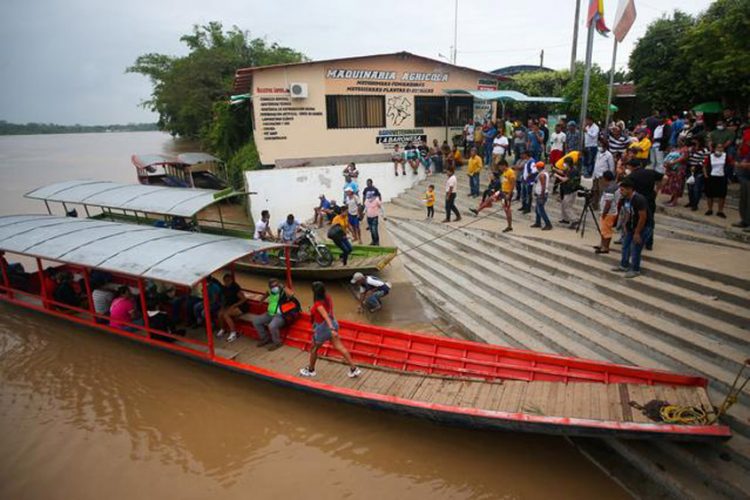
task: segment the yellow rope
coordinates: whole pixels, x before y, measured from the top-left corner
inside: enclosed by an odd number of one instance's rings
[[[714,419],[709,415],[713,415],[713,412],[707,412],[703,407],[670,405],[666,405],[660,408],[660,415],[663,422],[671,424],[688,425],[707,425],[713,423]]]

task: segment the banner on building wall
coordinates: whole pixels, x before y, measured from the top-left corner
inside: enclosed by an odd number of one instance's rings
[[[387,149],[392,149],[395,144],[405,145],[409,142],[414,142],[415,144],[420,141],[427,141],[427,136],[422,128],[416,128],[414,129],[385,129],[379,130],[375,140],[376,144],[382,145]]]
[[[474,120],[480,122],[484,122],[492,119],[492,101],[474,99],[473,114]]]

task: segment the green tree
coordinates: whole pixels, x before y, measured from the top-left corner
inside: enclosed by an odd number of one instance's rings
[[[643,37],[639,39],[630,55],[629,66],[637,88],[638,97],[652,108],[660,110],[675,110],[688,109],[693,102],[696,94],[694,82],[687,75],[687,71],[695,61],[694,56],[687,57],[682,46],[686,34],[695,24],[695,19],[689,15],[676,10],[671,17],[663,17],[651,23]]]
[[[562,71],[537,71],[522,73],[514,76],[512,80],[501,82],[500,87],[503,90],[514,90],[522,93],[528,96],[547,96],[558,97],[562,95],[563,90],[569,79],[569,71],[564,70]],[[509,103],[508,108],[517,113],[527,113],[532,115],[539,114],[537,115],[545,114],[550,108],[550,104],[538,103]]]
[[[683,34],[680,45],[684,60],[690,61],[684,73],[696,89],[700,89],[698,96],[701,101],[722,100],[726,106],[747,106],[750,95],[750,0],[717,0]]]
[[[195,25],[192,32],[179,39],[189,47],[188,55],[181,57],[152,53],[141,55],[126,72],[138,73],[150,78],[153,85],[151,97],[142,104],[159,114],[159,124],[162,129],[182,137],[205,140],[215,113],[214,104],[221,100],[225,100],[231,91],[235,70],[241,67],[304,61],[304,55],[288,47],[283,47],[260,38],[250,38],[249,33],[235,26],[226,32],[218,21],[203,26]]]
[[[601,70],[598,65],[593,65],[591,69],[587,112],[587,116],[592,117],[596,121],[603,121],[606,116],[606,109],[608,89],[608,81],[607,77]],[[566,101],[565,105],[569,116],[577,120],[582,106],[582,96],[584,73],[583,68],[578,68],[573,79],[568,81],[563,90],[562,95]]]

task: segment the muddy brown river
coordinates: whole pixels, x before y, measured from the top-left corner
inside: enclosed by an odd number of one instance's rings
[[[263,498],[505,498],[509,499],[564,498],[626,498],[624,491],[576,451],[566,440],[554,437],[459,429],[356,407],[286,389],[189,360],[39,314],[0,303],[0,499]],[[168,152],[189,147],[159,133],[125,133],[42,136],[0,137],[0,214],[44,212],[44,206],[21,195],[40,185],[74,178],[93,178],[135,183],[135,172],[128,159],[133,152]],[[385,313],[374,319],[356,315],[354,301],[343,285],[331,285],[339,316],[399,327],[434,331],[432,315],[406,287]],[[304,305],[309,302],[307,284],[298,283]]]

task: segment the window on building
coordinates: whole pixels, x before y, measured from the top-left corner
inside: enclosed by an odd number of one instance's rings
[[[446,98],[441,96],[439,97],[431,96],[427,97],[421,96],[415,96],[415,127],[440,127],[445,126],[446,116]]]
[[[327,95],[326,100],[327,128],[331,129],[350,128],[370,128],[385,127],[385,96],[351,96]]]
[[[473,117],[473,97],[458,97],[452,96],[449,98],[448,111],[448,118],[449,126],[462,126],[466,124],[469,119]]]

